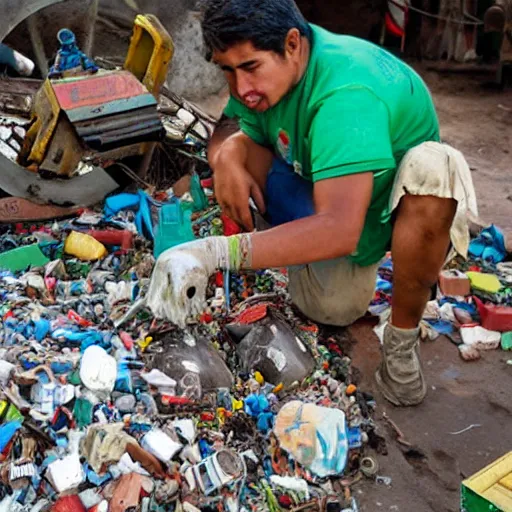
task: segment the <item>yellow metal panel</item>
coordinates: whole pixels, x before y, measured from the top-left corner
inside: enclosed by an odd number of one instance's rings
[[[160,89],[166,78],[169,65],[174,53],[174,45],[171,37],[155,15],[138,15],[135,20],[133,33],[127,56],[124,64],[124,68],[133,73],[146,87],[154,96],[158,96]]]
[[[464,485],[479,494],[482,494],[494,485],[512,472],[512,452],[509,452],[508,454],[499,459],[462,483]]]

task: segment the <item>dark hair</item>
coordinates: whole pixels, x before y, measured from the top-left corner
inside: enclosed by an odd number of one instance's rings
[[[286,37],[289,31],[294,28],[298,29],[301,35],[311,39],[311,30],[308,23],[293,0],[203,0],[202,5],[203,16],[202,23],[203,37],[207,52],[207,59],[210,60],[214,50],[225,51],[231,46],[239,42],[250,41],[256,49],[261,50],[272,51],[284,55]]]

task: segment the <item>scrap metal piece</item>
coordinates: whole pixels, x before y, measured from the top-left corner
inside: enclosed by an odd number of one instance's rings
[[[78,207],[72,207],[66,208],[49,205],[43,205],[37,204],[22,198],[13,197],[0,200],[0,223],[10,223],[32,221],[38,221],[54,219],[75,215],[78,211]]]
[[[158,369],[175,380],[180,382],[181,386],[189,387],[190,373],[199,375],[202,390],[209,391],[221,388],[231,388],[234,378],[225,363],[212,343],[202,336],[193,337],[189,335],[176,336],[172,333],[163,337],[160,343],[153,342],[147,351],[149,362],[149,367]]]
[[[246,371],[257,370],[261,372],[265,380],[275,385],[282,383],[287,387],[296,381],[301,381],[313,372],[315,367],[315,361],[309,350],[293,331],[282,317],[270,311],[266,317],[250,325],[246,325],[234,323],[227,325],[226,329],[234,342],[242,367]]]
[[[27,199],[40,204],[50,204],[67,207],[72,205],[81,206],[89,206],[101,201],[105,196],[116,190],[120,186],[102,168],[94,167],[92,171],[85,175],[75,177],[71,180],[61,179],[44,180],[34,173],[22,167],[0,154],[0,188],[10,195],[14,197]]]
[[[0,4],[0,42],[18,25],[29,16],[48,6],[62,2],[66,0],[3,0]]]

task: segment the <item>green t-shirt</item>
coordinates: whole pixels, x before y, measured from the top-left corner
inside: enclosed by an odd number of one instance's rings
[[[356,173],[372,171],[374,175],[374,184],[371,202],[356,252],[349,258],[363,267],[380,261],[389,246],[392,231],[389,201],[397,168],[405,153],[411,148],[425,141],[439,141],[439,125],[433,102],[427,87],[417,73],[400,60],[376,45],[354,37],[334,34],[312,24],[312,49],[306,73],[298,84],[275,106],[263,113],[254,112],[232,97],[225,110],[226,116],[239,118],[241,130],[259,144],[272,148],[275,154],[294,167],[294,171],[313,182]]]

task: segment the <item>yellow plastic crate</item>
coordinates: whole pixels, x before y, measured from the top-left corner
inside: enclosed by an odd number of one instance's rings
[[[473,476],[462,482],[461,497],[461,508],[462,512],[512,512],[512,451],[485,468]]]

